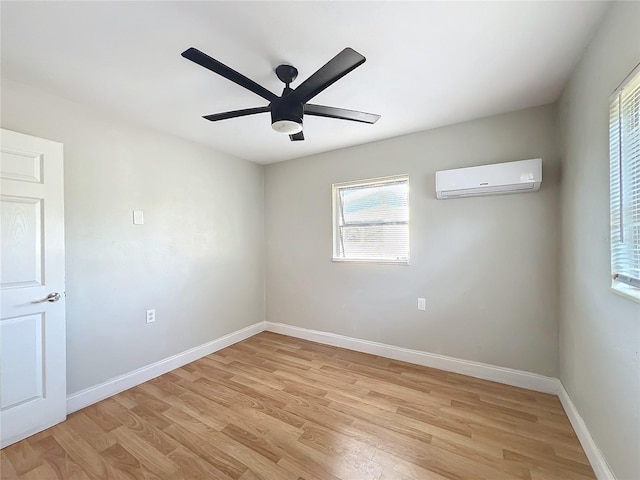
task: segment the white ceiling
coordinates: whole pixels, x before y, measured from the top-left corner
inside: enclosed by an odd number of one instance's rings
[[[394,2],[187,2],[1,2],[2,76],[210,146],[232,155],[264,164],[360,144],[504,112],[555,102],[609,4],[601,2]],[[264,99],[181,57],[180,53],[192,45],[280,95],[283,85],[272,72],[279,63],[291,63],[301,72],[293,88],[348,45],[367,57],[368,61],[313,99],[315,103],[382,114],[376,125],[305,116],[305,142],[290,142],[287,136],[271,131],[269,113],[211,123],[201,115],[268,104]]]

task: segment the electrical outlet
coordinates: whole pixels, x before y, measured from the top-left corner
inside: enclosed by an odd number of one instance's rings
[[[146,310],[146,323],[151,323],[155,322],[156,318],[155,317],[155,309],[150,309],[152,310]]]
[[[426,299],[424,298],[418,298],[417,301],[417,309],[420,311],[425,311],[426,309]]]

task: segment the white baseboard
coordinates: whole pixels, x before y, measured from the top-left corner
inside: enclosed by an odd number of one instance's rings
[[[584,421],[578,412],[563,384],[558,379],[559,385],[559,389],[558,396],[574,430],[582,446],[598,480],[616,480],[616,479],[603,454],[594,441]]]
[[[116,394],[164,374],[198,359],[262,332],[265,328],[265,322],[259,322],[193,348],[109,380],[100,384],[67,396],[67,413],[69,414],[105,399]]]
[[[558,394],[560,383],[558,379],[541,375],[507,368],[420,351],[349,337],[332,333],[319,331],[278,323],[266,322],[266,330],[272,332],[357,351],[438,369],[461,374],[545,393]]]

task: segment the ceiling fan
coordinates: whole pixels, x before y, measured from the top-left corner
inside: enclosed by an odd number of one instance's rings
[[[270,102],[267,106],[258,107],[207,115],[202,118],[215,121],[267,112],[271,112],[272,127],[276,132],[288,134],[292,141],[304,140],[303,127],[303,115],[309,115],[354,121],[372,124],[379,119],[380,115],[320,105],[306,103],[331,85],[366,61],[365,57],[354,50],[347,47],[293,90],[289,85],[297,78],[298,70],[290,65],[279,65],[275,70],[276,75],[286,85],[280,97],[243,75],[195,48],[191,47],[180,54],[185,58],[194,62],[257,94]]]

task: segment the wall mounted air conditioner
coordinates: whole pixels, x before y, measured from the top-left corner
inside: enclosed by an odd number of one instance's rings
[[[475,196],[505,194],[530,192],[539,190],[542,179],[542,158],[533,159],[480,166],[440,171],[435,173],[436,185],[436,195],[438,199],[446,199]]]

